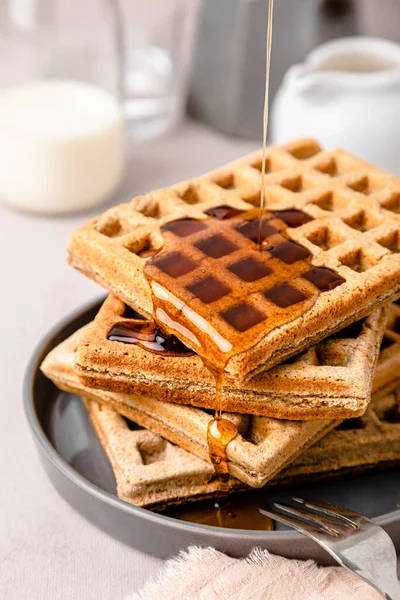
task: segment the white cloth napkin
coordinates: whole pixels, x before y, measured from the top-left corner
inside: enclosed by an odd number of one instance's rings
[[[141,591],[130,596],[125,600],[381,600],[382,596],[372,588],[352,573],[340,567],[321,567],[312,561],[300,561],[286,559],[257,548],[245,559],[237,559],[231,558],[211,548],[192,547],[178,556],[167,561],[163,569],[157,578],[148,582]]]

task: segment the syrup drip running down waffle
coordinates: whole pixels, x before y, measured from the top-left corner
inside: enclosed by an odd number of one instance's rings
[[[84,336],[88,327],[75,333],[49,353],[41,367],[43,372],[60,388],[113,408],[127,418],[161,435],[170,441],[208,461],[210,460],[207,439],[208,426],[212,418],[209,412],[191,407],[165,403],[158,397],[138,397],[112,393],[84,386],[74,370],[74,355]],[[241,480],[251,486],[259,487],[274,476],[284,465],[292,460],[309,446],[333,428],[336,422],[331,420],[305,421],[295,421],[271,419],[263,417],[250,417],[246,415],[223,413],[223,418],[232,422],[239,433],[228,445],[226,449],[230,476]],[[179,473],[179,464],[174,466]]]
[[[237,436],[237,430],[233,423],[222,418],[224,391],[224,369],[229,357],[248,351],[254,344],[254,329],[257,325],[266,333],[300,316],[315,302],[318,293],[332,289],[344,283],[344,279],[330,269],[313,267],[310,262],[311,252],[288,238],[285,231],[288,226],[295,228],[312,220],[310,216],[300,210],[289,210],[270,213],[261,209],[241,211],[222,206],[205,212],[211,218],[202,221],[188,218],[171,221],[161,228],[164,239],[163,249],[154,257],[149,259],[145,269],[153,294],[154,318],[164,329],[190,340],[192,349],[200,347],[205,363],[216,376],[216,413],[208,428],[208,442],[210,457],[220,480],[222,492],[229,490],[229,471],[226,447]]]
[[[111,256],[107,262],[105,240],[83,235],[83,259],[98,282],[117,281],[116,294],[145,314],[147,310],[168,334],[174,334],[202,357],[208,366],[231,377],[243,378],[279,363],[365,315],[400,294],[400,261],[396,253],[399,247],[400,221],[396,214],[400,193],[399,181],[348,155],[327,156],[313,141],[270,151],[267,161],[272,176],[256,174],[258,163],[252,156],[247,165],[236,163],[237,170],[215,172],[207,177],[134,200],[131,207],[118,207],[115,211],[125,215],[133,228],[130,237],[118,215],[116,220],[109,213],[94,223],[97,232],[110,238],[123,236],[123,248],[136,256],[138,260],[132,260],[136,282],[129,278],[122,283],[124,256]],[[255,224],[265,237],[263,267],[253,267],[257,243],[245,232]],[[248,204],[260,203],[260,176],[269,211],[266,218]],[[70,246],[72,264],[84,270],[79,255],[79,234]],[[304,219],[297,227],[289,226],[281,216],[288,212]],[[274,169],[274,159],[287,161],[287,168]],[[210,211],[229,214],[228,218],[219,218]],[[257,189],[246,184],[257,177]],[[304,162],[290,170],[290,161]],[[327,281],[328,289],[321,289],[321,281]],[[243,220],[231,228],[226,224]],[[236,284],[230,285],[230,277],[235,278]],[[256,279],[258,269],[265,271]],[[156,249],[158,253],[144,261]]]
[[[248,351],[254,344],[254,336],[261,332],[265,334],[302,315],[314,304],[319,294],[343,284],[345,280],[331,269],[311,266],[311,251],[287,237],[286,230],[289,225],[293,229],[311,221],[311,217],[302,211],[290,210],[265,213],[261,222],[259,208],[248,211],[234,211],[228,207],[218,207],[205,212],[210,218],[206,220],[182,219],[171,221],[161,228],[164,239],[163,249],[147,262],[145,269],[153,294],[154,318],[166,330],[182,338],[201,355],[211,370],[222,371],[230,357]],[[257,248],[256,241],[261,227],[262,252]]]
[[[385,312],[378,308],[373,314],[326,339],[284,364],[262,373],[245,382],[226,381],[224,389],[224,406],[226,411],[290,419],[348,418],[361,415],[370,401],[374,368],[386,321]],[[162,400],[212,409],[216,409],[215,394],[215,379],[196,354],[182,354],[172,356],[164,352],[150,352],[138,342],[137,324],[143,326],[143,319],[111,294],[103,304],[77,350],[75,360],[75,370],[84,384],[89,387],[145,397],[156,397]],[[394,343],[398,321],[394,315],[400,308],[392,304],[388,325],[385,331],[385,358],[380,357],[377,377],[382,390],[388,383],[388,373],[392,379],[400,368],[400,344]],[[115,332],[125,332],[116,342]]]
[[[400,390],[372,403],[367,412],[362,418],[348,420],[306,451],[274,479],[269,482],[269,486],[282,487],[347,477],[353,477],[375,468],[391,468],[398,467],[400,459]],[[258,519],[259,511],[268,495],[268,487],[254,492],[236,494],[229,498],[227,502],[217,503],[212,499],[199,502],[193,502],[170,507],[166,515],[193,523],[216,525],[230,528],[234,527],[250,529],[263,529],[263,523]]]
[[[218,493],[218,483],[215,479],[211,465],[145,429],[129,428],[130,424],[111,408],[90,401],[86,403],[92,423],[103,447],[111,462],[116,478],[118,495],[121,499],[136,505],[159,509],[164,509],[169,505],[210,497],[214,498]],[[306,451],[272,480],[269,485],[280,486],[339,477],[347,473],[362,472],[375,467],[397,465],[400,460],[400,396],[398,391],[371,404],[363,418],[346,421]],[[192,521],[190,504],[169,512],[169,515]],[[200,506],[193,505],[196,521],[206,524],[210,514],[209,509],[200,517]],[[243,485],[231,479],[231,491],[246,489]]]
[[[303,140],[280,148],[269,148],[267,153],[266,200],[269,211],[296,210],[306,213],[311,220],[297,227],[276,232],[266,241],[282,250],[281,243],[292,242],[305,259],[291,265],[271,255],[270,260],[280,265],[285,276],[293,271],[294,280],[274,282],[272,273],[254,282],[245,282],[228,268],[239,263],[246,246],[256,261],[256,242],[233,227],[217,247],[224,248],[224,256],[216,258],[207,254],[206,233],[221,235],[217,228],[239,223],[238,213],[229,219],[217,219],[229,209],[245,213],[260,202],[261,154],[257,153],[200,178],[137,198],[130,203],[112,209],[74,233],[69,244],[69,262],[103,285],[144,316],[152,317],[153,307],[151,289],[144,275],[146,263],[160,257],[143,258],[163,247],[164,237],[172,240],[184,257],[178,264],[180,271],[168,275],[158,270],[157,275],[177,286],[184,296],[178,299],[181,303],[190,298],[201,309],[205,319],[225,339],[240,335],[231,322],[240,327],[249,327],[245,336],[252,337],[253,346],[228,360],[225,369],[227,376],[237,380],[271,367],[311,346],[332,333],[361,318],[383,303],[396,298],[400,292],[400,181],[343,151],[322,152],[316,141]],[[188,270],[195,261],[206,261],[210,272],[202,275],[218,280],[220,270],[228,278],[218,282],[235,290],[239,286],[248,293],[242,303],[249,307],[239,311],[245,314],[244,323],[238,323],[236,305],[240,303],[236,297],[220,311],[214,310],[214,302],[206,303],[198,298],[199,293],[206,299],[204,290],[185,288],[196,284]],[[307,260],[316,269],[329,269],[341,277],[345,282],[330,291],[323,291],[302,276],[304,264]],[[280,283],[307,295],[304,301],[285,308],[276,304],[263,293]],[[166,229],[171,221],[187,220],[200,230],[191,233],[188,256],[184,247],[186,238]],[[266,333],[268,321],[267,307],[275,315],[288,315],[281,325]],[[207,360],[203,348],[177,330],[172,330],[180,339]],[[218,350],[210,340],[209,363]],[[215,286],[221,291],[221,285],[208,286],[216,294]],[[239,269],[239,274],[246,276],[247,268]],[[309,307],[297,314],[300,305]],[[216,302],[221,304],[227,300],[225,296]]]
[[[76,333],[53,350],[43,362],[42,371],[62,389],[84,396],[112,408],[143,427],[152,431],[203,459],[208,459],[207,438],[207,428],[211,418],[207,411],[163,402],[159,397],[139,397],[93,389],[83,385],[73,368],[74,354],[90,329],[90,325]],[[223,416],[232,421],[239,430],[239,435],[227,447],[231,475],[240,479],[252,486],[259,487],[269,480],[298,454],[333,427],[334,422],[281,420],[245,415],[228,415]],[[400,383],[400,337],[397,320],[400,314],[400,308],[395,305],[385,336],[385,342],[382,346],[374,383],[374,402],[381,399],[385,389],[393,390]],[[335,452],[327,455],[321,465],[322,453],[314,463],[315,471],[337,467],[331,462],[342,454],[336,448]],[[357,426],[358,435],[365,441],[364,429],[358,427],[359,422],[366,422],[367,415],[364,420],[352,419],[347,422],[353,428],[341,434],[348,440],[347,447],[350,452],[352,446],[351,435]],[[361,449],[355,458],[365,464],[371,456],[361,456]],[[379,441],[380,427],[373,427],[375,443]],[[392,437],[397,429],[388,425]],[[393,338],[390,345],[387,337]],[[356,447],[353,443],[353,455]]]

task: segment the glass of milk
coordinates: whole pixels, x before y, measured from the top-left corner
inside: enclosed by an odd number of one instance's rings
[[[141,140],[163,134],[179,121],[184,111],[187,79],[199,0],[87,0],[77,3],[70,0],[5,0],[0,6],[0,137],[0,201],[16,208],[33,212],[53,214],[87,209],[114,197],[124,171],[124,139]]]
[[[125,139],[123,111],[117,94],[118,60],[111,7],[107,0],[97,2],[88,0],[77,5],[66,0],[9,0],[0,7],[0,149],[0,202],[25,211],[47,214],[59,214],[88,209],[113,197],[123,176],[125,161]]]
[[[113,96],[101,88],[78,81],[50,79],[19,85],[0,93],[0,200],[14,207],[31,212],[57,214],[83,210],[102,203],[116,191],[122,177],[124,165],[124,127],[120,106]]]

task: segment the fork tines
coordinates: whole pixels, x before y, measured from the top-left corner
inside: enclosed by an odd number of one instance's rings
[[[336,506],[332,504],[319,501],[312,501],[296,497],[292,497],[293,501],[306,507],[302,508],[296,506],[275,502],[274,505],[280,512],[276,512],[264,509],[260,509],[261,513],[272,518],[281,523],[292,527],[302,533],[317,535],[326,534],[332,537],[340,537],[346,534],[346,530],[357,530],[363,522],[367,523],[368,519],[357,513],[346,508]]]

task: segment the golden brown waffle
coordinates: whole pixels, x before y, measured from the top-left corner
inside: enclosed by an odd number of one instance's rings
[[[265,228],[268,246],[262,257],[270,272],[260,279],[249,282],[238,276],[238,271],[246,279],[249,266],[239,264],[244,255],[252,261],[259,261],[260,255],[243,219],[251,216],[240,214],[224,221],[210,216],[217,207],[230,207],[240,211],[249,210],[259,202],[261,179],[260,167],[261,153],[254,154],[200,178],[148,194],[112,209],[92,220],[72,235],[68,249],[70,263],[148,318],[153,314],[152,292],[159,296],[157,318],[170,333],[175,333],[210,364],[224,366],[226,374],[233,378],[240,378],[273,366],[309,347],[325,337],[370,313],[380,305],[396,298],[400,292],[400,180],[341,150],[324,152],[314,140],[303,141],[269,149],[267,155],[266,200],[269,210],[298,209],[314,219],[297,227],[281,231],[291,219],[276,214]],[[163,262],[165,254],[148,259],[149,252],[160,250],[165,242],[169,250],[181,253],[178,271],[170,272]],[[204,240],[217,230],[223,238],[223,256],[216,258],[204,247]],[[201,279],[207,279],[207,289],[217,289],[219,299],[209,304],[197,287]],[[177,235],[176,224],[170,224],[178,219],[196,219],[190,224],[191,235]],[[331,269],[346,281],[333,289],[327,289],[340,281],[333,275],[315,268]],[[154,280],[152,291],[144,274],[146,262],[148,272]],[[179,328],[170,321],[179,311]],[[193,222],[205,224],[205,228],[193,230]],[[292,258],[285,259],[288,242]],[[222,247],[214,240],[211,247]]]
[[[223,397],[223,406],[226,411],[289,419],[338,419],[354,417],[363,414],[370,400],[373,376],[386,317],[386,310],[379,309],[370,316],[321,342],[287,364],[278,366],[243,382],[226,381]],[[162,400],[206,408],[216,408],[215,379],[197,355],[188,356],[166,357],[150,352],[139,345],[108,340],[108,333],[115,324],[136,322],[127,316],[126,306],[114,296],[110,295],[106,300],[77,350],[75,357],[75,369],[85,386],[116,392],[154,397]],[[400,370],[400,344],[387,349],[382,357],[378,374],[379,386],[386,393],[390,388],[392,378],[396,383],[396,367]],[[385,344],[397,336],[399,342],[400,336],[395,331],[398,326],[395,316],[400,313],[400,307],[393,305],[390,315],[390,328],[386,329]]]
[[[140,428],[131,430],[127,421],[111,408],[89,400],[84,400],[91,423],[104,450],[111,463],[116,480],[118,497],[137,506],[155,507],[159,509],[169,504],[174,504],[193,499],[199,499],[218,494],[219,483],[215,476],[213,467],[202,460],[151,432]],[[240,488],[239,483],[231,481],[231,489]]]
[[[364,470],[371,467],[400,461],[400,387],[391,394],[379,399],[374,399],[364,415],[359,418],[344,421],[340,426],[299,457],[278,476],[281,482],[319,475],[333,474],[352,469]]]
[[[207,437],[208,424],[212,417],[207,411],[196,408],[167,403],[153,398],[141,398],[93,389],[84,386],[73,369],[74,354],[87,328],[85,327],[58,346],[48,355],[42,365],[42,370],[59,388],[102,403],[118,411],[121,415],[158,434],[203,459],[209,460]],[[310,421],[291,421],[228,413],[224,413],[223,417],[234,422],[239,432],[236,438],[227,445],[227,455],[231,475],[253,487],[258,487],[263,485],[304,450],[319,439],[335,426],[337,421],[326,420]]]
[[[399,300],[391,305],[384,335],[374,377],[372,393],[375,398],[381,398],[387,395],[397,387],[400,375],[400,302]]]
[[[143,506],[160,508],[169,504],[174,504],[193,499],[199,499],[218,494],[218,483],[213,467],[202,460],[146,429],[135,428],[111,408],[90,400],[84,400],[92,426],[112,466],[116,480],[118,497],[137,506]],[[231,481],[231,488],[241,487],[238,483]]]
[[[161,509],[168,505],[196,500],[217,495],[219,483],[215,480],[211,465],[145,429],[131,431],[126,420],[110,408],[91,401],[86,401],[91,421],[102,445],[111,462],[116,477],[118,497],[139,506]],[[363,418],[348,420],[306,451],[269,483],[273,485],[285,485],[316,478],[329,478],[355,470],[368,470],[382,465],[387,467],[400,461],[400,395],[399,391],[371,404]],[[242,491],[247,487],[231,479],[231,491]]]

